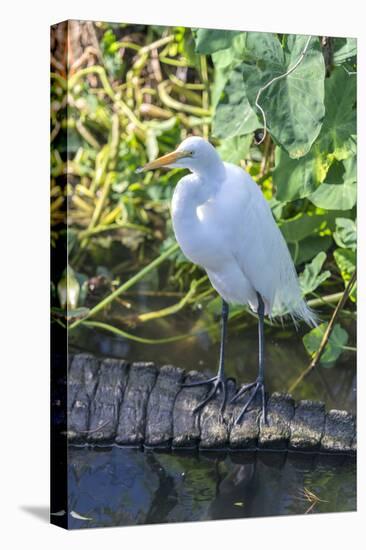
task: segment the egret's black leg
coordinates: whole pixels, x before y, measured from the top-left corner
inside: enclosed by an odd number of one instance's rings
[[[209,379],[185,384],[183,384],[183,387],[193,387],[208,384],[212,384],[212,388],[204,400],[198,404],[194,411],[196,412],[205,406],[206,403],[212,399],[218,390],[221,390],[223,395],[222,403],[220,409],[221,414],[225,408],[227,397],[227,380],[224,371],[225,348],[227,328],[227,323],[229,310],[229,306],[227,302],[223,300],[222,305],[221,332],[219,368],[216,376]]]
[[[258,315],[258,327],[259,349],[259,359],[258,376],[256,382],[248,384],[239,390],[231,401],[231,402],[235,402],[245,393],[253,388],[254,390],[235,421],[236,424],[240,423],[244,415],[257,393],[260,392],[262,405],[262,419],[265,424],[267,420],[266,415],[266,406],[264,380],[264,316],[265,306],[261,295],[257,291],[258,303],[258,307],[257,311]]]

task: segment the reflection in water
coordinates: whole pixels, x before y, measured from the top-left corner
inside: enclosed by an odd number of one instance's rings
[[[356,471],[354,459],[346,456],[310,455],[278,452],[214,453],[187,454],[179,453],[161,453],[113,447],[109,449],[69,448],[69,509],[90,520],[84,520],[69,516],[69,528],[82,528],[174,522],[296,514],[303,514],[310,508],[310,504],[304,497],[304,489],[311,491],[321,500],[312,509],[312,513],[356,510]]]

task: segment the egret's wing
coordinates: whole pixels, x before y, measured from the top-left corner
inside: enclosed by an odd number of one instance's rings
[[[287,312],[296,317],[300,317],[311,323],[311,314],[302,298],[295,268],[285,240],[274,219],[270,208],[260,189],[250,176],[244,172],[242,184],[245,188],[245,192],[241,196],[239,191],[234,192],[236,196],[232,208],[235,212],[231,224],[231,250],[245,276],[257,292],[261,294],[265,301],[267,313],[282,312]],[[235,172],[234,177],[238,177]]]
[[[265,300],[270,312],[272,309],[276,291],[278,287],[278,274],[281,258],[287,260],[280,234],[269,207],[259,188],[251,178],[245,178],[245,185],[247,189],[245,202],[242,206],[242,214],[233,248],[233,253],[245,275],[257,292],[261,294]]]

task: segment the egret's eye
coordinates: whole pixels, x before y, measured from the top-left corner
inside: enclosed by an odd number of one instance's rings
[[[188,153],[192,158],[194,154],[194,152],[193,151],[189,151]]]

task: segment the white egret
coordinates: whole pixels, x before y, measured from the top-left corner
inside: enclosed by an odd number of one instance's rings
[[[188,259],[204,268],[212,285],[222,298],[222,323],[219,368],[216,376],[204,381],[190,384],[190,386],[210,383],[212,387],[206,398],[197,406],[196,411],[202,407],[221,389],[223,396],[221,411],[225,406],[227,393],[224,369],[224,356],[227,321],[230,303],[247,305],[258,314],[259,336],[259,367],[256,381],[243,387],[234,397],[233,402],[247,391],[253,390],[236,421],[240,421],[256,394],[260,393],[262,404],[262,419],[266,422],[266,409],[264,379],[264,315],[271,316],[276,310],[288,313],[294,320],[301,319],[310,325],[316,325],[315,317],[302,298],[296,271],[285,240],[273,217],[271,210],[259,187],[246,171],[235,165],[223,162],[214,147],[205,139],[198,137],[189,137],[182,142],[176,150],[145,165],[140,171],[156,169],[164,166],[172,168],[188,168],[192,173],[183,177],[176,186],[172,199],[171,210],[174,232],[181,249]]]

